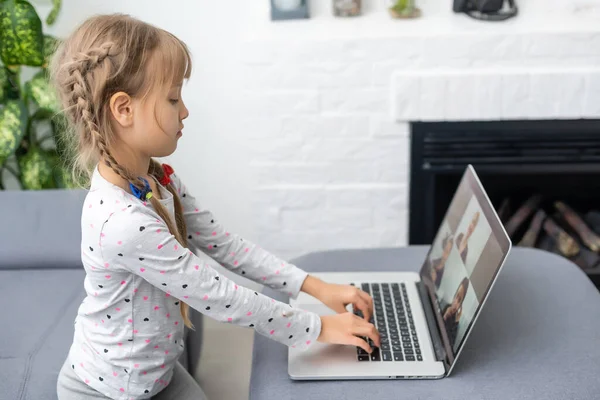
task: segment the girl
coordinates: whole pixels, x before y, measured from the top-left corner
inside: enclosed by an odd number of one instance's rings
[[[379,336],[373,325],[368,322],[372,313],[372,298],[354,286],[328,284],[281,260],[244,239],[226,231],[212,214],[201,207],[172,168],[153,159],[173,154],[182,135],[183,122],[189,113],[181,97],[182,84],[191,74],[190,56],[185,44],[169,33],[125,15],[105,15],[91,18],[81,24],[56,52],[51,67],[52,78],[72,128],[66,139],[76,155],[75,175],[88,174],[91,186],[82,211],[82,260],[86,273],[84,285],[87,294],[76,315],[73,342],[58,378],[57,391],[60,400],[96,398],[129,399],[202,399],[205,395],[177,360],[183,350],[184,325],[192,328],[188,314],[189,306],[218,321],[244,326],[283,344],[306,349],[316,341],[359,346],[370,352],[371,348],[362,337],[369,337],[379,346]],[[295,297],[302,291],[315,297],[340,314],[322,317],[274,300],[236,284],[206,264],[192,250],[203,252],[234,272]],[[346,311],[348,304],[364,312],[364,320]]]

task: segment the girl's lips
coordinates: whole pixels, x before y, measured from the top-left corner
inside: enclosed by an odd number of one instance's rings
[[[182,131],[178,131],[176,136],[179,137],[183,136],[182,135]]]

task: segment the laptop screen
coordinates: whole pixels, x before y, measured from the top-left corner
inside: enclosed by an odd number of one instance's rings
[[[452,352],[449,358],[452,364],[455,360],[467,337],[496,276],[510,249],[511,243],[473,168],[469,166],[463,176],[434,240],[421,270],[421,278],[431,290],[435,290],[435,297],[440,328],[444,330]]]

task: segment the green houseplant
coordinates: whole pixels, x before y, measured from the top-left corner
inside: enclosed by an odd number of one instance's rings
[[[56,94],[50,85],[47,68],[51,56],[60,42],[57,38],[44,34],[40,18],[33,5],[25,0],[0,0],[0,189],[5,189],[5,179],[8,174],[24,189],[70,188],[74,186],[61,160],[63,150],[59,139],[64,122]],[[52,0],[52,8],[46,19],[46,23],[49,27],[54,23],[61,6],[61,0]],[[24,79],[25,75],[30,75],[29,79]]]
[[[420,17],[421,13],[420,9],[416,7],[415,0],[393,0],[391,5],[389,8],[390,15],[394,18],[400,18],[398,19],[407,18],[415,18]]]

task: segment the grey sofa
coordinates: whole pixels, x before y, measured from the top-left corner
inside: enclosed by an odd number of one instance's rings
[[[85,274],[80,257],[80,219],[83,202],[87,192],[83,190],[44,190],[40,191],[0,191],[0,399],[39,400],[56,399],[56,380],[72,340],[74,319],[78,308],[85,295],[83,284]],[[186,330],[186,350],[179,361],[194,375],[196,371],[202,342],[202,314],[191,309],[191,318],[197,330]]]

